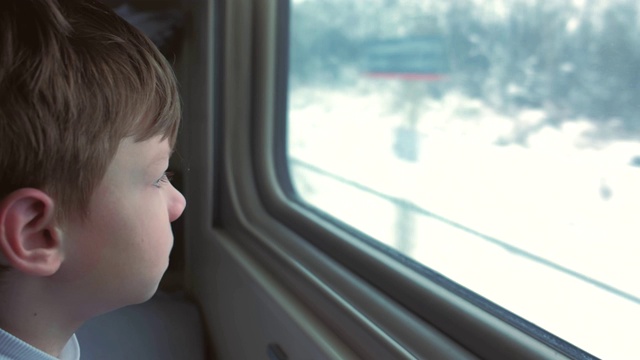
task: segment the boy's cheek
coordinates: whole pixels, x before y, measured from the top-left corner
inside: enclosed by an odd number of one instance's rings
[[[94,276],[95,271],[103,261],[107,248],[107,244],[103,241],[101,241],[91,234],[82,234],[82,236],[68,236],[65,240],[67,243],[65,256],[60,270],[59,279],[71,281],[80,281],[86,278]]]
[[[121,252],[125,250],[120,248],[118,243],[114,240],[123,235],[127,230],[125,224],[116,222],[114,218],[105,213],[101,213],[93,212],[91,218],[84,222],[76,224],[67,230],[65,240],[65,258],[63,262],[63,268],[69,276],[79,280],[83,278],[92,277],[96,275],[94,273],[106,265],[114,253]]]

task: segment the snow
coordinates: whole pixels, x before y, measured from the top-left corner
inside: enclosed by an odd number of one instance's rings
[[[640,220],[640,168],[630,165],[630,159],[640,154],[640,141],[596,140],[590,135],[599,130],[587,119],[577,119],[557,125],[545,124],[546,114],[542,109],[521,109],[508,117],[484,104],[454,91],[438,100],[409,96],[398,104],[398,94],[407,94],[401,83],[370,80],[348,89],[299,88],[290,94],[289,156],[372,190],[365,191],[347,183],[292,164],[294,186],[304,200],[400,251],[521,316],[595,355],[606,358],[640,358],[640,350],[635,346],[634,325],[640,323],[639,303],[597,286],[598,282],[640,299],[640,283],[634,277],[640,270]],[[517,254],[439,219],[402,209],[379,194],[410,202],[432,213],[594,280],[589,282]],[[414,120],[419,142],[418,161],[410,162],[399,159],[393,152],[395,128],[411,125],[410,113],[416,114]],[[427,87],[412,86],[409,90],[414,92]]]

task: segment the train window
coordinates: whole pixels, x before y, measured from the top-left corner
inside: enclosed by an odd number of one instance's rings
[[[301,202],[429,268],[557,336],[597,356],[607,358],[640,357],[634,329],[640,322],[640,284],[634,277],[640,270],[640,127],[638,121],[640,89],[640,24],[637,20],[640,4],[634,0],[458,0],[454,1],[422,0],[293,0],[290,5],[287,155],[293,190]]]

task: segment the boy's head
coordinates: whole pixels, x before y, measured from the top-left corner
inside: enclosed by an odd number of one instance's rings
[[[180,117],[180,109],[175,80],[169,65],[153,44],[135,28],[96,0],[1,0],[0,5],[0,200],[19,188],[37,188],[49,194],[56,203],[56,216],[61,218],[86,213],[90,196],[104,175],[122,140],[130,136],[140,142],[159,135],[173,146]]]
[[[173,240],[170,223],[179,217],[185,206],[185,199],[167,180],[166,171],[180,121],[180,108],[176,82],[170,67],[159,51],[143,34],[96,0],[0,0],[0,265],[17,270],[3,275],[0,291],[0,328],[10,328],[12,322],[29,317],[26,312],[38,307],[48,317],[37,317],[60,326],[66,321],[84,319],[120,306],[143,301],[153,294],[166,267]]]

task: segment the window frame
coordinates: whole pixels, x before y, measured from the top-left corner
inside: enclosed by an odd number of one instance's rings
[[[444,358],[512,358],[529,359],[552,358],[590,359],[594,357],[492,304],[419,264],[386,248],[377,242],[331,220],[296,199],[288,174],[286,159],[286,136],[289,0],[239,0],[225,2],[223,54],[219,72],[222,83],[216,104],[224,105],[214,126],[219,132],[215,149],[219,152],[214,169],[218,168],[214,205],[218,210],[212,222],[214,232],[237,239],[237,244],[313,311],[324,316],[329,327],[337,332],[349,331],[341,338],[359,354],[386,354],[394,358],[429,357]]]

